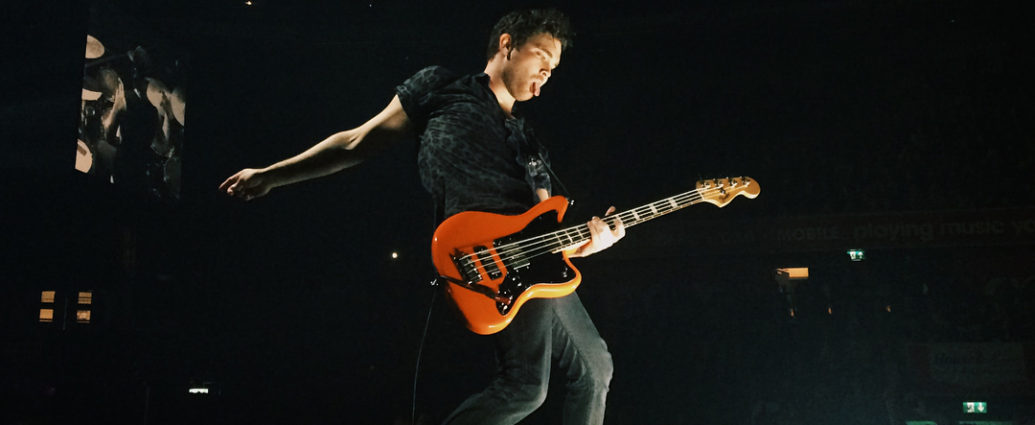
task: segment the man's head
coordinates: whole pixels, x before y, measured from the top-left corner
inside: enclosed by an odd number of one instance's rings
[[[520,102],[538,95],[540,90],[560,61],[561,52],[570,44],[572,33],[568,20],[560,11],[550,10],[527,10],[512,12],[501,18],[494,27],[488,48],[488,61],[487,70],[496,70],[510,96]]]
[[[562,51],[570,46],[574,35],[567,17],[562,13],[554,9],[531,9],[514,11],[505,15],[495,24],[489,38],[487,49],[487,61],[492,60],[499,50],[499,40],[502,34],[510,34],[511,42],[511,48],[519,48],[532,36],[542,33],[550,34],[554,38],[561,42]]]

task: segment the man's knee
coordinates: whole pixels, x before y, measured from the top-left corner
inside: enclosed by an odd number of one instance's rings
[[[546,401],[549,386],[547,381],[540,383],[530,383],[518,385],[514,389],[516,392],[511,399],[512,402],[519,403],[526,412],[532,412],[542,405]]]
[[[614,369],[612,357],[608,351],[604,350],[599,356],[591,373],[594,384],[599,386],[606,387],[608,386],[612,378]]]
[[[611,354],[605,349],[598,352],[586,355],[583,360],[583,367],[581,375],[576,379],[578,386],[608,389],[613,373],[613,362]]]

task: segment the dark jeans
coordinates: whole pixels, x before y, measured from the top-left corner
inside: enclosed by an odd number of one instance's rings
[[[495,335],[498,366],[497,374],[489,386],[483,391],[470,397],[455,410],[444,423],[449,425],[472,424],[515,424],[538,408],[544,401],[547,395],[551,366],[554,362],[565,371],[567,393],[565,398],[563,424],[602,424],[604,415],[605,401],[613,369],[611,356],[577,295],[573,294],[553,299],[535,299],[526,303],[509,326]]]

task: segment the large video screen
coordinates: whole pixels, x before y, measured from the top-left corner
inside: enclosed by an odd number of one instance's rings
[[[78,133],[75,168],[133,193],[161,201],[177,201],[180,197],[180,187],[186,106],[185,87],[186,67],[182,51],[136,19],[114,10],[104,2],[93,2],[85,45],[85,61],[82,92],[82,103]]]

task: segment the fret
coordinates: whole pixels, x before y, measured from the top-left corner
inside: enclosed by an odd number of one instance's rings
[[[671,207],[667,204],[668,203],[663,201],[659,201],[655,203],[657,206],[657,211],[659,211],[661,216],[662,215],[666,214],[671,211]]]
[[[669,202],[673,209],[674,210],[679,208],[679,205],[677,204],[673,198],[668,198],[667,201]]]
[[[573,227],[565,230],[569,242],[567,246],[570,246],[578,243],[581,238],[581,233],[577,227]]]

